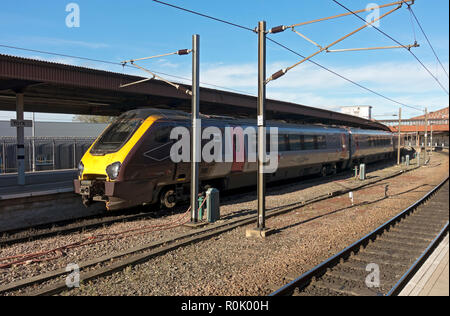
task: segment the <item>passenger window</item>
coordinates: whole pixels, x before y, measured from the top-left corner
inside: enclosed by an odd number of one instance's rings
[[[313,150],[315,146],[314,145],[314,137],[311,135],[304,135],[304,150]]]
[[[278,135],[278,151],[280,152],[284,152],[289,151],[289,136],[287,135]]]
[[[301,151],[302,149],[302,140],[300,135],[291,135],[293,134],[289,135],[290,150],[293,151]]]

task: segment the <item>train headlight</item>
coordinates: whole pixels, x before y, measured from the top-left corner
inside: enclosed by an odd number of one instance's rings
[[[118,176],[120,171],[121,165],[121,163],[119,162],[117,162],[110,165],[106,168],[106,172],[108,176],[111,180],[113,180],[117,179]]]
[[[81,178],[84,171],[84,165],[81,161],[78,166],[78,174],[80,178]]]

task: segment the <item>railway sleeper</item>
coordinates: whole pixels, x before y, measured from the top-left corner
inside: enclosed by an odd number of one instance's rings
[[[404,242],[415,244],[413,243],[422,242],[429,243],[432,239],[429,235],[425,235],[427,236],[417,234],[411,235],[411,231],[407,231],[405,232],[398,230],[395,231],[393,230],[388,234],[380,236],[379,238],[384,240],[389,239],[394,239],[398,241],[406,241]]]
[[[370,271],[353,269],[342,265],[331,271],[327,274],[335,278],[339,278],[354,282],[359,283],[363,286],[366,285],[366,281],[368,274],[369,276]],[[403,274],[406,270],[402,273],[396,269],[393,272],[392,268],[390,269],[380,269],[380,285],[377,289],[380,291],[385,292],[389,291],[395,284],[396,280],[400,279]]]
[[[338,292],[346,296],[380,296],[384,294],[377,289],[369,289],[365,283],[365,282],[354,281],[328,275],[324,275],[319,281],[317,281],[314,285],[319,288],[328,289]]]
[[[446,221],[442,220],[438,222],[426,222],[419,220],[421,219],[416,219],[410,218],[412,219],[407,220],[397,227],[399,229],[405,226],[405,227],[409,228],[416,230],[420,232],[423,231],[427,232],[428,231],[433,231],[438,230],[444,226],[443,223],[445,224]]]
[[[419,248],[419,249],[426,245],[426,242],[422,242],[418,244],[403,244],[395,242],[395,240],[385,239],[383,240],[377,240],[377,243],[376,243],[370,246],[374,248],[375,249],[384,248],[389,249],[393,249],[397,250],[401,252],[410,253],[414,253],[417,251],[413,249],[415,249]]]
[[[328,289],[320,287],[314,286],[316,285],[312,285],[302,290],[304,291],[300,291],[297,289],[294,291],[293,296],[313,296],[317,297],[324,296],[338,296],[336,297],[343,296],[353,296],[355,295],[348,294],[344,294],[341,292],[335,291],[332,289]]]
[[[433,229],[425,230],[420,228],[422,227],[418,226],[408,226],[402,227],[404,226],[396,228],[395,229],[394,231],[399,233],[408,235],[408,234],[416,236],[421,238],[426,239],[432,240],[436,235],[435,234],[440,230],[437,227]],[[444,226],[439,227],[442,229],[443,227]]]
[[[390,238],[388,236],[384,237],[382,236],[377,239],[377,242],[383,242],[391,245],[394,247],[406,248],[413,247],[417,247],[417,246],[421,247],[425,246],[429,244],[429,242],[421,239],[416,239],[413,241],[409,239],[401,240]]]
[[[343,264],[356,269],[360,268],[365,270],[367,266],[373,263],[375,263],[374,261],[367,258],[361,257],[352,257],[347,261]],[[408,265],[401,262],[379,262],[377,263],[380,268],[379,269],[396,267],[398,269],[402,269],[406,271],[408,269]]]
[[[399,264],[409,266],[416,260],[413,258],[408,258],[397,256],[391,255],[393,254],[388,254],[377,252],[372,252],[366,251],[363,253],[361,253],[354,257],[356,259],[361,259],[365,261],[366,262],[373,263],[377,263],[383,262],[390,265],[391,264]]]
[[[402,248],[385,242],[381,242],[373,245],[369,248],[367,250],[368,252],[372,252],[390,254],[394,254],[394,256],[419,256],[421,252],[421,250],[416,248],[418,248],[419,247],[411,248]]]

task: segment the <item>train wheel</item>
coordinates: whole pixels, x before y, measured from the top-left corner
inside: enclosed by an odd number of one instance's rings
[[[85,207],[87,208],[91,206],[93,202],[94,201],[90,198],[83,196],[82,198],[82,202]]]
[[[175,190],[171,189],[165,189],[161,194],[160,203],[161,201],[161,206],[167,209],[171,209],[175,207],[177,203],[176,193]]]
[[[336,175],[338,172],[338,168],[336,164],[333,164],[332,169],[332,175]]]
[[[322,177],[326,177],[327,175],[327,167],[325,166],[323,166],[321,170],[321,173],[320,173]]]

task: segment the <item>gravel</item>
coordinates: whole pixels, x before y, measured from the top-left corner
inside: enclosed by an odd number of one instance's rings
[[[435,154],[430,166],[375,184],[355,193],[354,207],[346,196],[337,197],[310,205],[277,217],[268,219],[267,226],[276,229],[278,233],[266,239],[245,239],[245,230],[254,226],[241,227],[205,241],[181,248],[150,260],[145,263],[85,284],[79,289],[64,293],[70,295],[265,295],[286,282],[285,276],[291,274],[297,275],[306,271],[381,224],[420,197],[448,174],[448,155]],[[37,275],[60,268],[64,268],[67,264],[81,262],[128,249],[132,247],[172,237],[190,231],[184,227],[178,227],[169,230],[109,241],[65,251],[62,257],[55,260],[33,264],[14,266],[8,269],[0,269],[0,285]],[[10,246],[0,250],[0,257],[40,251],[75,242],[90,236],[115,232],[151,225],[166,223],[178,218],[180,213],[157,218],[117,224],[104,228]],[[303,184],[290,184],[270,189],[267,199],[267,209],[288,205],[357,184],[357,181],[340,176],[336,181],[312,185],[305,189]],[[221,209],[222,217],[235,217],[242,213],[256,208],[255,195],[251,192],[237,197],[225,197]],[[369,177],[380,177],[399,169],[395,166],[369,173]],[[390,185],[390,199],[382,200],[386,184]]]

